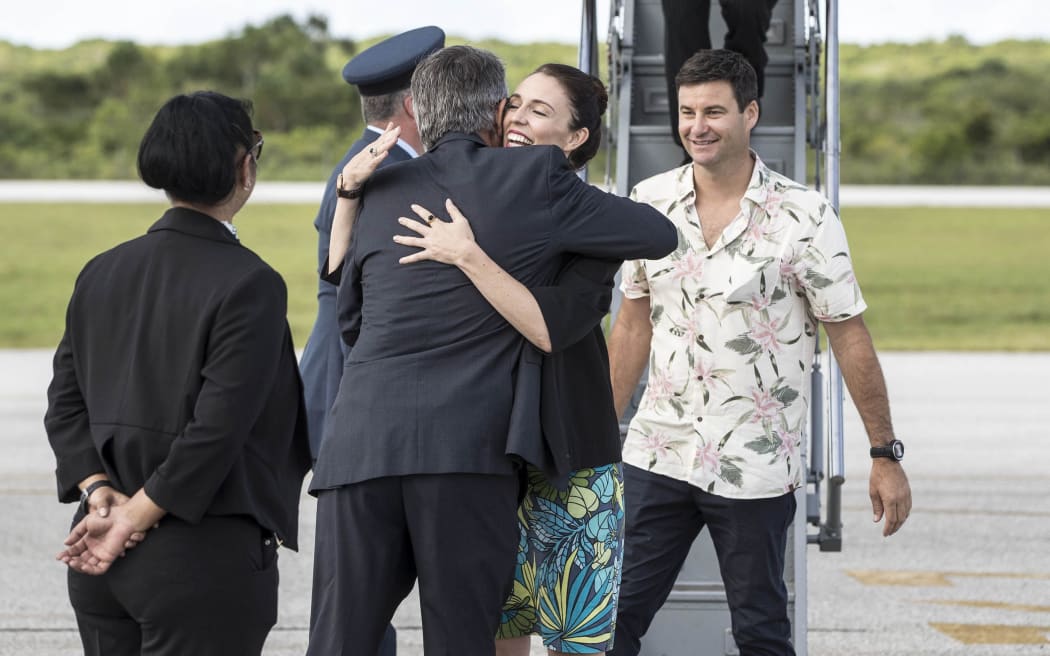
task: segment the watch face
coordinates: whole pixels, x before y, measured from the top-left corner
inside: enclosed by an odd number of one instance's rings
[[[904,455],[904,447],[902,442],[898,441],[894,441],[891,445],[893,456],[896,460],[901,460]]]

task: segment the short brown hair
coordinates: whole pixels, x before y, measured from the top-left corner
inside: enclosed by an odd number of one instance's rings
[[[727,81],[731,86],[740,111],[744,110],[747,105],[758,99],[757,76],[751,64],[739,53],[723,49],[704,49],[698,51],[684,63],[675,78],[676,88],[680,91],[681,87],[717,81]]]

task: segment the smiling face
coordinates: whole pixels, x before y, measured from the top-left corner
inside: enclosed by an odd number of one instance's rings
[[[532,145],[553,145],[562,149],[567,155],[587,140],[587,128],[572,129],[573,113],[568,94],[554,77],[541,73],[535,73],[523,80],[507,103],[503,120],[504,147],[518,147]]]
[[[740,111],[730,83],[723,80],[681,86],[678,91],[679,99],[679,134],[684,147],[696,165],[714,169],[725,163],[749,157],[750,132],[758,120],[758,105],[753,101]]]

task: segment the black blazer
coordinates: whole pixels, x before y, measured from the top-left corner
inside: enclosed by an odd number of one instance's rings
[[[608,352],[601,322],[608,313],[616,274],[622,262],[575,256],[559,272],[555,285],[531,289],[545,319],[551,342],[551,353],[542,358],[539,379],[539,408],[531,410],[533,417],[538,415],[539,425],[524,423],[512,430],[521,430],[526,434],[509,437],[510,441],[536,439],[536,432],[541,432],[548,459],[536,462],[553,481],[562,481],[570,471],[618,462],[622,459],[620,434],[611,385]],[[524,403],[529,403],[529,392],[524,392]]]
[[[93,258],[80,273],[68,308],[65,333],[56,353],[45,426],[56,457],[59,501],[78,500],[77,483],[92,473],[105,472],[120,491],[130,495],[143,487],[152,500],[171,514],[194,524],[205,515],[248,515],[296,549],[299,493],[310,462],[302,392],[286,315],[286,288],[281,277],[215,219],[188,209],[172,208],[144,235]]]
[[[345,342],[352,345],[316,465],[311,490],[326,489],[388,475],[452,473],[512,473],[515,467],[506,455],[515,369],[525,340],[494,310],[459,269],[432,261],[400,266],[397,259],[417,250],[394,243],[391,236],[408,232],[397,223],[398,216],[414,216],[409,206],[414,201],[445,217],[444,200],[451,197],[470,219],[478,244],[511,275],[529,287],[551,284],[568,252],[615,259],[661,257],[677,246],[676,230],[664,216],[652,208],[597,190],[577,177],[558,148],[541,146],[518,149],[488,148],[474,135],[450,134],[419,158],[377,171],[367,185],[338,294],[339,322]]]
[[[339,333],[336,317],[336,286],[321,276],[317,293],[318,305],[317,317],[299,363],[303,381],[311,448],[315,458],[319,450],[325,419],[337,392],[346,350]],[[322,201],[314,223],[318,236],[318,266],[321,273],[327,261],[331,229],[336,203],[335,184],[346,163],[381,135],[367,128],[333,170],[326,184]],[[411,159],[411,154],[395,144],[379,167]]]

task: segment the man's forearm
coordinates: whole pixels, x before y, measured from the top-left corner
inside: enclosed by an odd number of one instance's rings
[[[652,327],[649,317],[649,299],[632,299],[623,302],[608,341],[611,378],[615,409],[618,418],[622,416],[636,388],[646,364],[651,347]]]
[[[886,444],[894,439],[887,389],[883,373],[869,333],[862,318],[858,316],[843,322],[824,324],[830,343],[843,375],[843,379],[865,427],[871,444],[877,446]]]
[[[844,380],[867,431],[870,443],[874,446],[885,445],[894,439],[885,380],[869,333],[860,315],[842,322],[824,324],[833,351],[839,363]],[[896,533],[907,519],[912,507],[910,486],[900,462],[885,458],[873,458],[869,480],[869,495],[872,501],[873,519],[877,522],[886,517],[882,535],[888,536]]]

